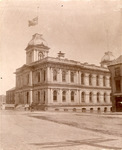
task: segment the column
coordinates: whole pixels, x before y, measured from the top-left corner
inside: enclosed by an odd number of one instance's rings
[[[89,102],[89,92],[87,91],[85,91],[85,103],[88,104]]]
[[[103,87],[103,75],[99,75],[99,86]]]
[[[106,76],[105,79],[105,85],[106,87],[110,87],[110,76]]]
[[[79,105],[81,102],[81,90],[78,90],[79,94]]]
[[[89,75],[90,74],[86,73],[84,75],[84,83],[85,85],[89,85]]]
[[[70,70],[68,70],[67,75],[67,82],[70,83]]]
[[[59,93],[60,91],[59,96],[59,104],[62,104],[62,89],[60,89]]]
[[[47,104],[50,104],[51,102],[51,92],[49,88],[47,90]]]
[[[76,72],[75,79],[75,83],[78,84],[78,76],[79,78],[78,74],[79,74],[77,70]]]
[[[79,71],[78,78],[79,80],[78,79],[78,84],[81,84],[81,72]]]
[[[97,92],[95,90],[93,93],[93,104],[97,104]]]
[[[111,104],[111,100],[110,93],[107,93],[106,98],[106,102],[107,104]]]
[[[99,103],[102,104],[104,103],[104,97],[103,92],[100,92]]]
[[[32,86],[32,71],[30,71],[29,76],[29,85]]]
[[[62,80],[62,70],[60,68],[59,73],[59,81],[61,84]]]
[[[51,72],[50,74],[51,70],[50,72],[50,67],[47,67],[47,76],[46,74],[47,78],[47,80],[46,78],[47,82],[50,82],[50,76]]]
[[[96,86],[96,77],[97,75],[96,74],[92,74],[92,85],[95,86]]]
[[[53,70],[54,69],[50,68],[50,82],[54,81],[53,80]]]
[[[70,90],[68,90],[68,94],[67,103],[70,104],[71,104],[71,99],[70,92],[71,94]]]
[[[76,94],[76,103],[79,104],[79,93],[77,89]]]

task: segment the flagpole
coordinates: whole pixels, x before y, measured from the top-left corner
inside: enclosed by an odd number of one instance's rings
[[[37,29],[38,34],[39,32],[39,5],[37,8],[37,16],[38,20]]]

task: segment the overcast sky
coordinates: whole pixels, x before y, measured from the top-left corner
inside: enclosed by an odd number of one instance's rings
[[[13,74],[17,68],[22,66],[26,61],[25,49],[28,43],[31,39],[33,34],[38,33],[42,34],[47,43],[50,48],[49,56],[57,57],[57,52],[61,51],[65,53],[65,57],[71,60],[79,61],[82,63],[87,62],[90,64],[94,64],[99,65],[101,59],[106,51],[112,51],[115,57],[117,57],[121,54],[122,44],[122,12],[120,8],[122,8],[122,0],[0,0],[0,78],[0,94],[5,94],[8,89],[15,87],[15,75]],[[30,20],[37,16],[38,14],[39,20],[38,25],[32,27],[28,27],[28,20]]]

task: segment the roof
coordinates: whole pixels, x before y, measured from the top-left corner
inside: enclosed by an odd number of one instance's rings
[[[118,58],[111,62],[109,66],[114,65],[121,64],[122,62],[122,56],[121,54]]]
[[[8,90],[9,91],[13,91],[17,88],[14,87]]]
[[[36,46],[41,47],[48,48],[48,46],[47,42],[43,39],[42,34],[39,34],[37,33],[33,35],[31,40],[28,44],[27,48],[26,49],[30,47]]]
[[[115,58],[112,53],[112,52],[109,51],[104,53],[106,54],[102,57],[101,62],[109,62],[114,60]]]

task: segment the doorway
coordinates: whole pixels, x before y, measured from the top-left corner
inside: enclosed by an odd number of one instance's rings
[[[122,112],[122,96],[118,97],[115,97],[116,103],[116,111],[118,112]]]

